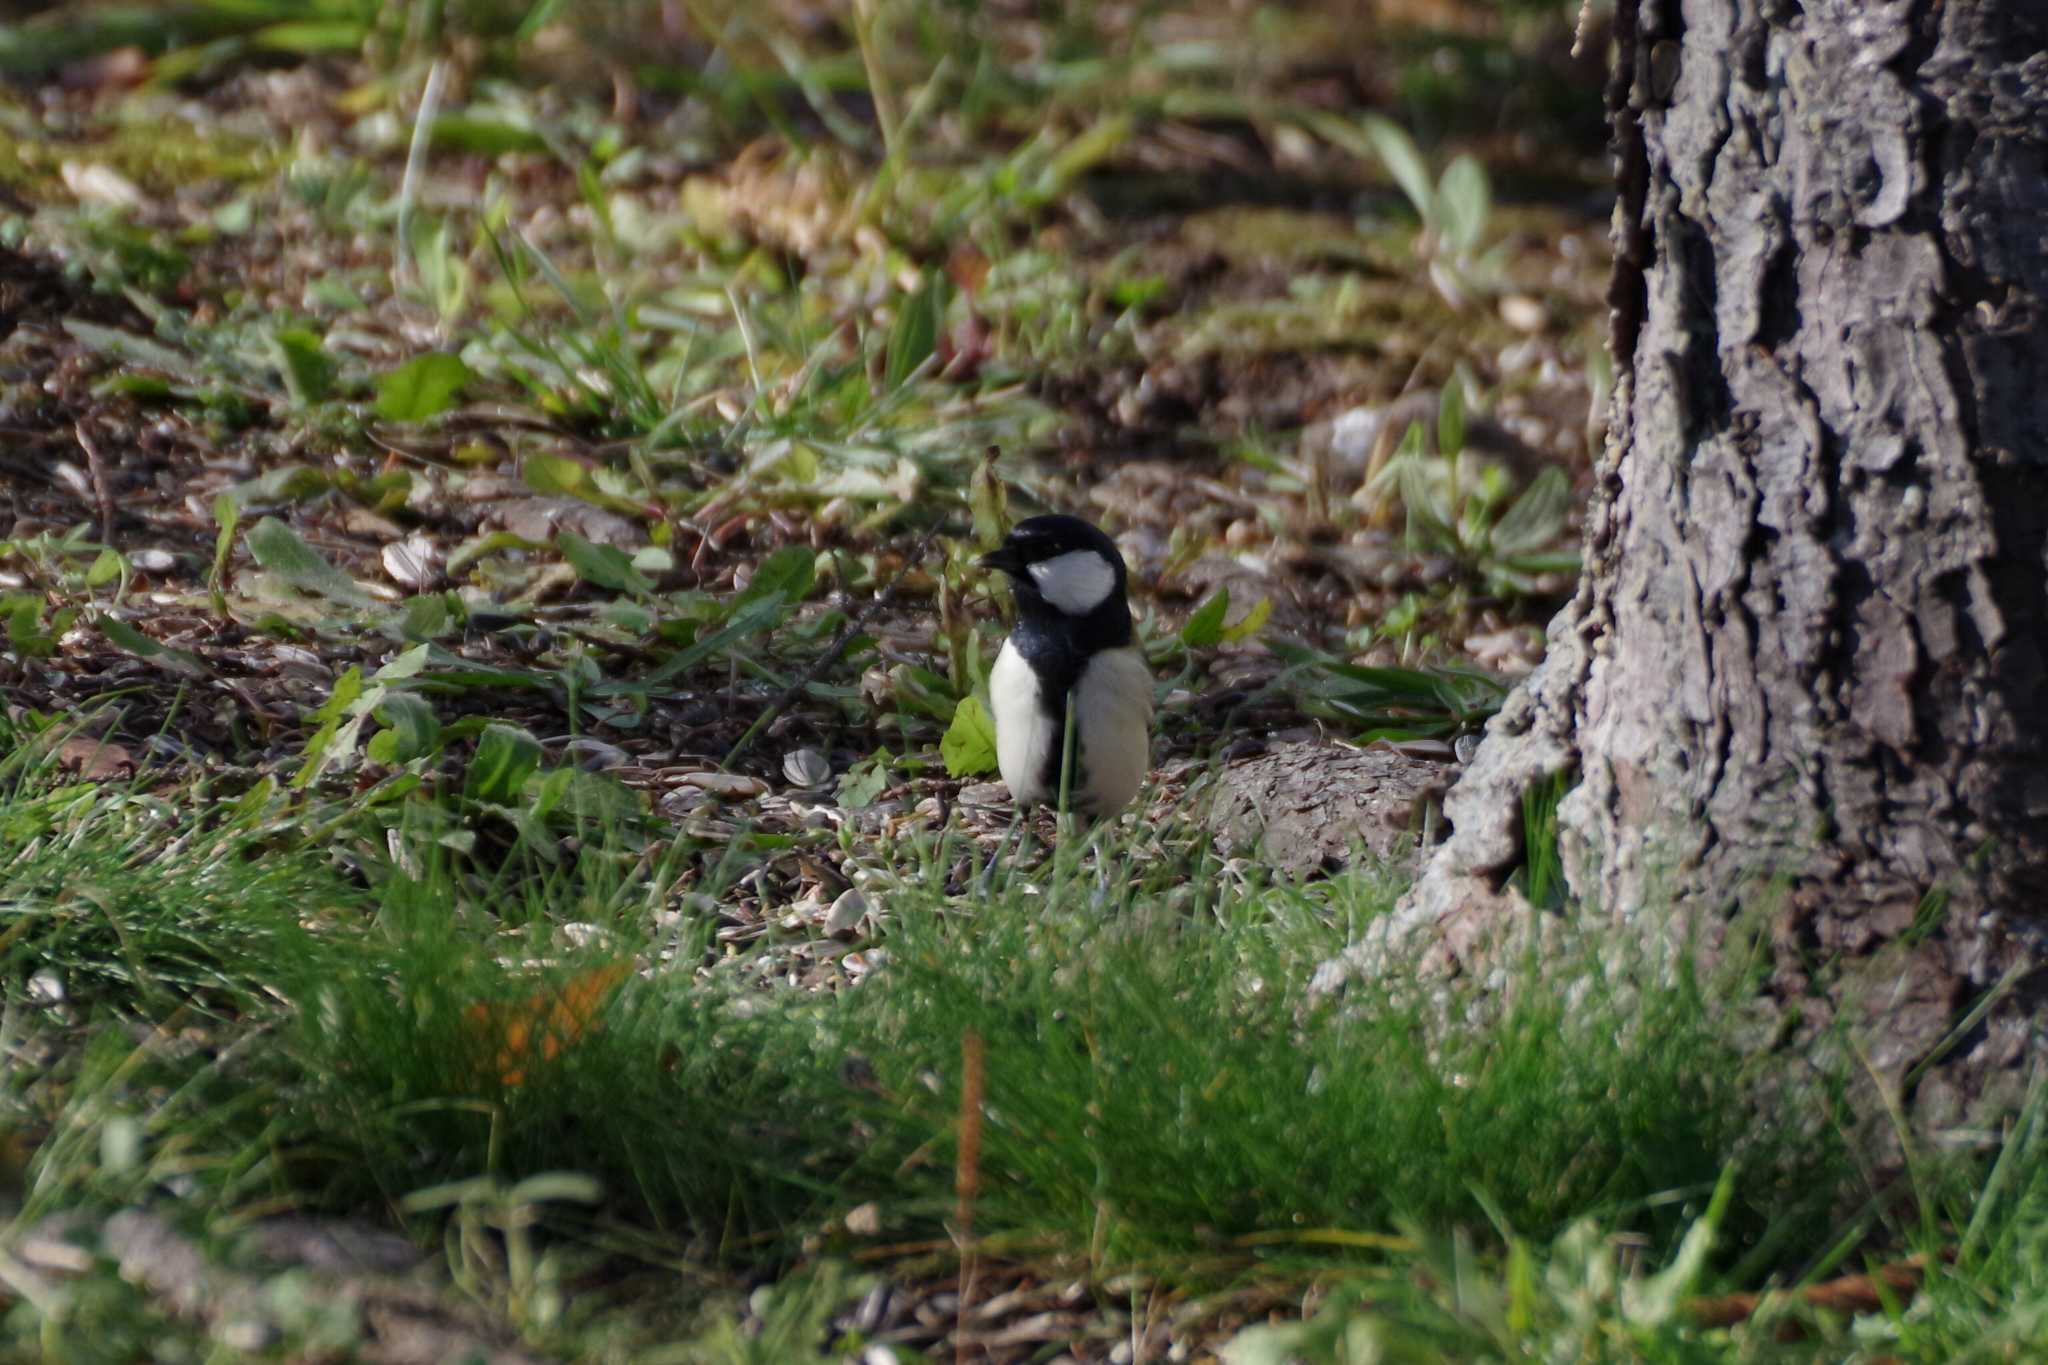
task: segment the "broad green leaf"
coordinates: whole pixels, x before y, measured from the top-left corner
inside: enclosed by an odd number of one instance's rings
[[[1468,256],[1476,250],[1484,235],[1491,207],[1490,187],[1483,166],[1471,154],[1460,154],[1444,170],[1436,196],[1439,215],[1438,226],[1443,244],[1454,257]]]
[[[352,665],[338,677],[327,699],[313,713],[313,719],[325,722],[336,719],[342,715],[362,697],[365,690],[363,677],[360,667]]]
[[[375,600],[348,576],[330,564],[287,525],[274,518],[265,518],[248,532],[246,541],[252,555],[259,564],[296,588],[351,606],[366,609],[375,605]]]
[[[379,416],[391,421],[420,421],[445,411],[453,405],[462,390],[475,377],[468,366],[454,354],[428,353],[417,357],[380,377],[375,409]]]
[[[630,515],[646,515],[646,506],[632,497],[608,491],[599,480],[608,478],[604,471],[594,471],[573,458],[547,455],[529,455],[522,463],[521,475],[526,484],[536,492],[549,495],[574,497],[600,507]]]
[[[405,692],[391,692],[375,710],[376,717],[386,728],[373,737],[367,747],[368,755],[377,762],[394,766],[431,754],[438,748],[441,732],[438,717],[432,705],[419,696]]]
[[[431,651],[427,644],[419,644],[402,652],[375,672],[372,676],[374,681],[385,683],[404,680],[417,676],[428,664]]]
[[[1368,115],[1364,120],[1364,131],[1378,157],[1426,224],[1436,225],[1435,194],[1428,168],[1413,138],[1402,128],[1382,116]]]
[[[45,627],[42,616],[42,602],[34,595],[23,593],[0,597],[0,613],[6,616],[8,644],[17,652],[32,657],[49,657],[56,651],[54,634]]]
[[[585,581],[612,591],[623,591],[645,596],[653,591],[654,584],[635,568],[630,557],[614,546],[597,544],[571,531],[560,531],[555,539],[559,551]]]
[[[1238,642],[1256,635],[1264,626],[1270,617],[1273,609],[1271,597],[1262,597],[1235,623],[1225,625],[1221,632],[1222,641]]]
[[[123,555],[110,547],[101,550],[86,574],[85,583],[88,588],[99,588],[121,577],[124,567]]]
[[[970,696],[962,699],[955,708],[951,722],[941,741],[941,752],[948,776],[956,778],[984,774],[996,768],[995,730],[991,715],[978,699]]]
[[[401,638],[415,642],[424,642],[437,638],[449,630],[451,619],[447,598],[440,594],[430,593],[418,595],[408,599],[395,624]]]
[[[541,494],[589,498],[595,491],[588,469],[581,463],[568,457],[534,454],[526,457],[522,464],[521,475],[528,487]]]
[[[1411,540],[1419,534],[1426,545],[1439,550],[1455,549],[1457,542],[1456,530],[1449,519],[1449,509],[1442,504],[1437,480],[1433,479],[1428,464],[1420,458],[1397,458],[1389,463],[1408,521]]]
[[[936,721],[949,723],[957,705],[950,681],[946,676],[929,669],[906,663],[893,665],[888,671],[891,697],[896,709],[926,716]]]
[[[303,328],[279,328],[272,337],[277,362],[287,389],[296,405],[305,406],[319,403],[331,395],[337,368],[335,360],[325,351],[323,340],[318,334]]]
[[[527,779],[540,769],[543,753],[541,746],[531,733],[518,726],[495,722],[487,726],[479,738],[475,755],[471,761],[465,783],[466,795],[475,800],[506,806],[515,805]]]
[[[1493,553],[1505,559],[1531,554],[1553,544],[1564,531],[1569,510],[1570,492],[1569,481],[1562,468],[1551,466],[1543,470],[1493,527],[1489,541]]]
[[[338,679],[326,702],[312,714],[321,724],[303,748],[301,766],[292,779],[292,787],[306,789],[330,766],[353,753],[368,706],[359,704],[368,696],[371,706],[383,696],[381,687],[366,694],[360,667],[351,666]]]
[[[1179,637],[1183,645],[1192,648],[1208,647],[1217,644],[1223,637],[1223,623],[1230,604],[1228,587],[1219,587],[1190,617],[1181,629]]]
[[[448,554],[444,571],[452,580],[473,562],[485,556],[507,550],[535,551],[547,548],[545,544],[533,541],[506,531],[496,531],[470,539]]]
[[[872,804],[891,783],[891,765],[895,756],[887,749],[881,748],[868,758],[857,763],[841,777],[837,791],[838,804],[844,809],[861,809]]]
[[[1465,391],[1462,381],[1455,376],[1446,382],[1440,396],[1437,424],[1437,441],[1439,453],[1446,459],[1454,459],[1464,451],[1466,434]]]
[[[734,613],[773,594],[786,606],[795,606],[810,593],[815,577],[815,553],[803,545],[789,545],[776,550],[759,565],[747,586],[736,598],[733,605]]]
[[[108,640],[123,650],[141,657],[170,663],[181,671],[204,672],[206,667],[198,657],[188,652],[164,644],[142,633],[127,623],[111,616],[102,616],[97,619],[98,627]]]

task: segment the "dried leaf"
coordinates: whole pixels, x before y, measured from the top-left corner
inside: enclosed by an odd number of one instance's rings
[[[463,1017],[489,1061],[489,1072],[505,1087],[522,1085],[535,1064],[552,1061],[595,1029],[599,1012],[609,994],[631,971],[630,961],[607,963],[577,974],[553,990],[541,989],[517,1001],[473,1004],[464,1009]]]
[[[384,545],[381,556],[386,573],[394,580],[409,587],[422,587],[432,577],[439,552],[432,539],[420,531],[401,540]]]

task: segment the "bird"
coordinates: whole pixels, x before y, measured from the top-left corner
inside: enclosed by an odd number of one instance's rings
[[[999,547],[979,560],[1013,580],[1016,620],[991,669],[989,684],[998,766],[1021,815],[1031,807],[1058,803],[1062,793],[1067,718],[1071,701],[1076,769],[1063,787],[1075,812],[1101,821],[1128,804],[1149,772],[1153,677],[1137,645],[1127,595],[1127,568],[1113,541],[1097,527],[1073,515],[1047,514],[1018,521]]]

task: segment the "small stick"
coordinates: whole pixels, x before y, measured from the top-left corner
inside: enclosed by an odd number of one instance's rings
[[[85,423],[81,421],[74,425],[74,436],[86,457],[89,475],[98,504],[101,540],[107,546],[112,546],[115,505],[104,459],[88,433]]]
[[[1928,1257],[1916,1254],[1901,1261],[1879,1266],[1870,1274],[1852,1274],[1799,1289],[1693,1298],[1684,1307],[1695,1324],[1709,1329],[1741,1324],[1769,1304],[1794,1303],[1813,1308],[1851,1315],[1883,1310],[1887,1295],[1897,1300],[1911,1300],[1920,1288],[1928,1267]],[[1798,1339],[1798,1324],[1788,1323],[1780,1326],[1780,1340]],[[1951,1259],[1952,1253],[1944,1250],[1941,1260]]]

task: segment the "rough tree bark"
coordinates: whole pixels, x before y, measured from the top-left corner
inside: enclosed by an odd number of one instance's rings
[[[1760,906],[1768,910],[1773,997],[1815,1027],[1840,1016],[1923,1125],[1950,1127],[2010,1098],[2022,1059],[2040,1055],[2048,994],[2035,970],[2048,956],[2048,358],[2048,2],[2024,0],[1619,0],[1610,105],[1619,180],[1611,339],[1617,382],[1576,597],[1551,627],[1548,658],[1494,722],[1472,767],[1445,802],[1453,832],[1383,933],[1322,975],[1386,968],[1392,944],[1421,940],[1438,967],[1471,968],[1517,900],[1504,881],[1521,859],[1521,793],[1557,772],[1577,774],[1560,812],[1561,852],[1574,896],[1626,930],[1675,902],[1712,949]],[[1980,1018],[1965,1016],[1989,991],[1999,1002]]]

